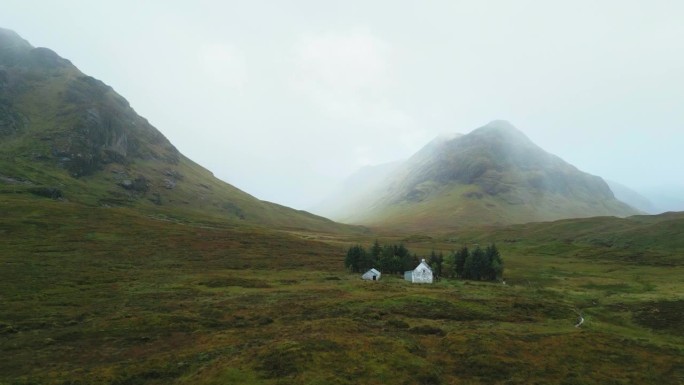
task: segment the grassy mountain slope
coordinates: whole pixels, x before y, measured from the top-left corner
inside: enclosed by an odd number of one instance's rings
[[[469,245],[485,242],[496,242],[524,254],[539,254],[574,257],[590,256],[595,259],[620,261],[625,263],[643,265],[672,266],[680,267],[683,261],[681,257],[684,253],[684,212],[670,212],[657,215],[638,215],[625,218],[607,217],[594,217],[512,225],[503,227],[493,226],[458,230],[437,235],[435,239],[441,239],[449,243],[460,245],[464,244]]]
[[[601,178],[584,173],[557,157],[544,151],[533,143],[521,132],[506,122],[495,121],[466,135],[450,139],[435,140],[384,178],[377,179],[371,193],[353,203],[336,209],[348,215],[333,218],[349,223],[360,223],[374,226],[409,230],[453,228],[487,224],[507,224],[601,215],[624,216],[638,214],[636,210],[615,199],[609,187]]]
[[[68,61],[47,48],[35,48],[11,31],[0,29],[0,194],[30,194],[67,200],[93,206],[123,206],[170,214],[199,215],[269,226],[317,229],[324,231],[350,230],[327,219],[257,199],[232,186],[217,179],[208,171],[185,157],[156,129],[130,107],[127,101],[102,82],[83,74]]]

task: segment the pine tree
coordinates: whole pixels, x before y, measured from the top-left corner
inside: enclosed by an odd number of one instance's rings
[[[403,258],[404,257],[408,256],[410,253],[408,249],[402,244],[397,245],[399,246],[395,246],[395,254],[398,256]]]
[[[463,246],[463,248],[455,253],[454,254],[454,260],[453,264],[456,277],[461,278],[467,278],[465,275],[465,263],[470,254],[467,246]]]
[[[354,246],[350,247],[345,258],[345,266],[351,271],[357,273],[366,268],[367,260],[367,254],[364,248],[358,244]]]
[[[470,253],[466,256],[466,258],[464,262],[463,273],[462,275],[463,279],[474,279],[474,264],[473,255],[474,254]]]
[[[484,251],[478,246],[471,254],[471,260],[472,260],[470,268],[470,279],[477,280],[481,280],[484,276],[488,267],[487,258]]]
[[[454,263],[455,259],[455,255],[454,251],[452,251],[445,257],[444,258],[443,273],[445,277],[450,278],[454,278],[455,276],[455,265]]]
[[[401,274],[405,271],[411,270],[415,268],[417,264],[415,255],[413,257],[407,250],[407,253],[399,258],[399,260],[397,264],[397,273]]]
[[[496,280],[501,278],[503,274],[503,263],[499,252],[494,243],[487,247],[486,252],[488,264],[487,278],[485,279],[492,280]]]
[[[380,268],[383,273],[385,272],[390,274],[396,272],[395,262],[394,261],[394,250],[393,246],[389,245],[385,245],[382,249],[381,255],[379,260],[379,264]]]
[[[370,253],[375,260],[379,261],[383,250],[382,246],[379,243],[377,239],[376,239],[373,245],[370,250]]]
[[[441,277],[442,273],[442,268],[443,256],[441,253],[438,256],[434,250],[432,250],[429,259],[428,263],[431,267],[433,270],[434,275],[438,278]]]
[[[444,265],[443,267],[444,260],[444,256],[441,250],[437,258],[438,264],[438,272],[439,272],[438,276],[440,277],[443,275],[441,274],[446,274],[444,270]]]

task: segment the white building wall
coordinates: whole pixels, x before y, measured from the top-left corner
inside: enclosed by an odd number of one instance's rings
[[[412,279],[412,283],[433,283],[433,274],[431,268],[427,264],[423,258],[421,263],[413,270]]]
[[[374,269],[369,270],[369,271],[362,275],[362,279],[367,280],[373,280],[373,276],[375,276],[375,280],[379,280],[381,275],[381,274],[378,270]]]

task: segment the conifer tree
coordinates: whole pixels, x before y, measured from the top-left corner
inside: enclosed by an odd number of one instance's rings
[[[382,247],[378,241],[377,238],[370,250],[370,253],[375,260],[379,261],[380,258],[382,253]]]
[[[484,251],[478,246],[471,254],[471,262],[469,276],[470,274],[470,279],[476,280],[480,280],[485,276],[488,265],[487,262],[487,258]]]
[[[440,253],[438,256],[434,250],[432,250],[430,256],[428,263],[431,267],[433,270],[434,275],[438,278],[441,277],[442,273],[442,269],[443,255]]]
[[[438,267],[438,274],[440,278],[443,274],[447,275],[446,274],[444,266],[444,255],[442,251],[441,250],[438,256],[437,255]]]
[[[382,272],[390,274],[393,272],[393,261],[394,253],[393,248],[389,247],[390,246],[385,245],[382,249],[380,254],[379,265]]]
[[[488,266],[486,279],[491,280],[496,280],[501,278],[503,274],[503,263],[499,252],[494,243],[487,247],[485,253],[487,257]]]
[[[467,246],[463,246],[460,250],[454,253],[454,270],[457,278],[467,278],[465,275],[465,263],[470,254]]]
[[[345,266],[351,271],[357,273],[362,269],[366,268],[367,260],[366,252],[364,248],[358,244],[354,246],[350,247],[345,258]]]

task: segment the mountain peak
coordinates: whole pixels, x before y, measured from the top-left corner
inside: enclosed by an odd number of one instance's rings
[[[15,32],[8,29],[0,28],[0,50],[21,48],[28,49],[33,48],[28,42]]]
[[[497,143],[502,148],[515,148],[519,149],[537,147],[524,133],[509,122],[504,120],[494,120],[485,125],[474,130],[464,137],[468,141],[472,141],[493,143]]]
[[[0,200],[3,194],[22,194],[53,198],[61,197],[75,204],[98,206],[122,206],[170,216],[212,218],[269,227],[303,228],[316,231],[335,231],[348,229],[323,218],[260,200],[216,178],[208,171],[182,155],[163,135],[144,118],[136,113],[124,98],[104,83],[82,73],[67,60],[48,48],[35,48],[12,31],[0,28]]]
[[[504,120],[493,120],[485,125],[476,129],[471,132],[475,134],[480,133],[495,134],[513,136],[528,138],[525,134],[508,121]]]
[[[484,126],[483,127],[495,128],[502,129],[512,129],[516,130],[518,129],[509,122],[510,121],[504,120],[492,120]]]
[[[3,43],[11,41],[26,41],[18,35],[15,31],[9,29],[3,28],[0,27],[0,43]]]
[[[50,49],[41,47],[35,48],[27,41],[15,32],[11,30],[0,28],[0,65],[8,67],[18,67],[26,69],[34,69],[39,70],[71,67],[72,65],[70,61],[63,58]]]
[[[638,212],[616,199],[607,184],[599,177],[585,173],[536,145],[522,132],[505,120],[495,120],[465,135],[449,141],[433,140],[410,158],[393,169],[391,174],[376,177],[376,182],[354,201],[344,201],[335,210],[342,215],[332,217],[352,223],[411,229],[428,229],[488,224],[503,224],[600,215],[631,215]]]

